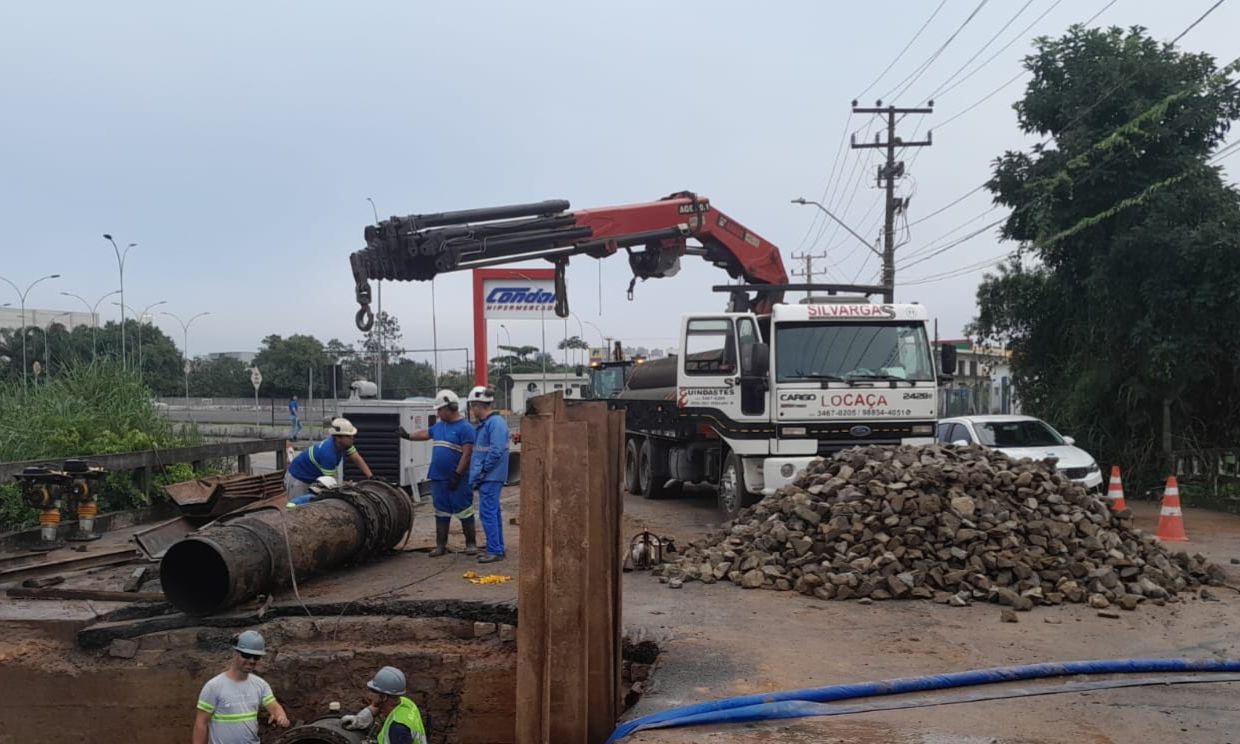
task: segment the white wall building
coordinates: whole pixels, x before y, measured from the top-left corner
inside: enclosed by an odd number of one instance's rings
[[[27,327],[35,327],[46,328],[53,324],[61,324],[70,329],[80,325],[91,326],[97,317],[90,312],[59,309],[47,309],[26,307],[25,312],[25,323]],[[21,307],[14,305],[6,307],[0,307],[0,328],[7,329],[18,329],[22,323]]]

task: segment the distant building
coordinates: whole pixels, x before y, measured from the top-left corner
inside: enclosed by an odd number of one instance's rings
[[[92,326],[96,320],[97,316],[89,312],[58,309],[44,309],[27,307],[25,311],[25,323],[27,327],[35,327],[46,328],[54,324],[60,324],[70,329],[80,325]],[[22,316],[21,307],[0,307],[0,328],[16,330],[22,326]]]
[[[977,345],[967,340],[941,340],[940,345],[954,345],[957,349],[957,369],[946,373],[954,377],[944,381],[940,405],[940,415],[947,416],[995,414],[1017,414],[1021,412],[1020,402],[1013,381],[1011,369],[1011,352],[1003,348]]]
[[[215,360],[227,358],[237,360],[248,366],[252,365],[253,361],[256,357],[256,352],[214,352],[206,354],[205,357],[210,360]]]
[[[578,375],[574,372],[549,372],[545,374],[538,372],[516,373],[512,375],[513,385],[511,395],[512,400],[507,407],[514,411],[524,411],[526,400],[547,393],[563,391],[567,397],[581,397],[584,391],[589,385],[589,379],[584,374]]]

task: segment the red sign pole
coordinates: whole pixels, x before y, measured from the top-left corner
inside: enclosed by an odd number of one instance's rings
[[[473,329],[475,358],[475,385],[488,385],[488,374],[489,360],[487,342],[487,319],[485,313],[485,282],[489,280],[554,280],[554,269],[473,269],[473,282],[474,325]]]

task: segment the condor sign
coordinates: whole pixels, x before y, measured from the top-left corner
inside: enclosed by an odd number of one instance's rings
[[[483,308],[484,316],[489,319],[539,319],[547,317],[555,318],[555,295],[554,282],[550,280],[486,279],[483,283]]]

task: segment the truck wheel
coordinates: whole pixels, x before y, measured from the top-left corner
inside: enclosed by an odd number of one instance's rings
[[[660,499],[668,496],[671,490],[665,487],[667,480],[664,464],[656,461],[657,454],[650,438],[646,438],[640,443],[639,456],[639,480],[641,492],[649,499]]]
[[[741,509],[754,501],[754,495],[747,490],[744,484],[743,467],[740,458],[733,452],[729,452],[724,462],[717,489],[719,511],[723,520],[733,520],[738,516]]]
[[[631,494],[640,496],[643,492],[639,475],[640,456],[639,441],[635,438],[629,438],[625,446],[624,477],[625,489]]]

